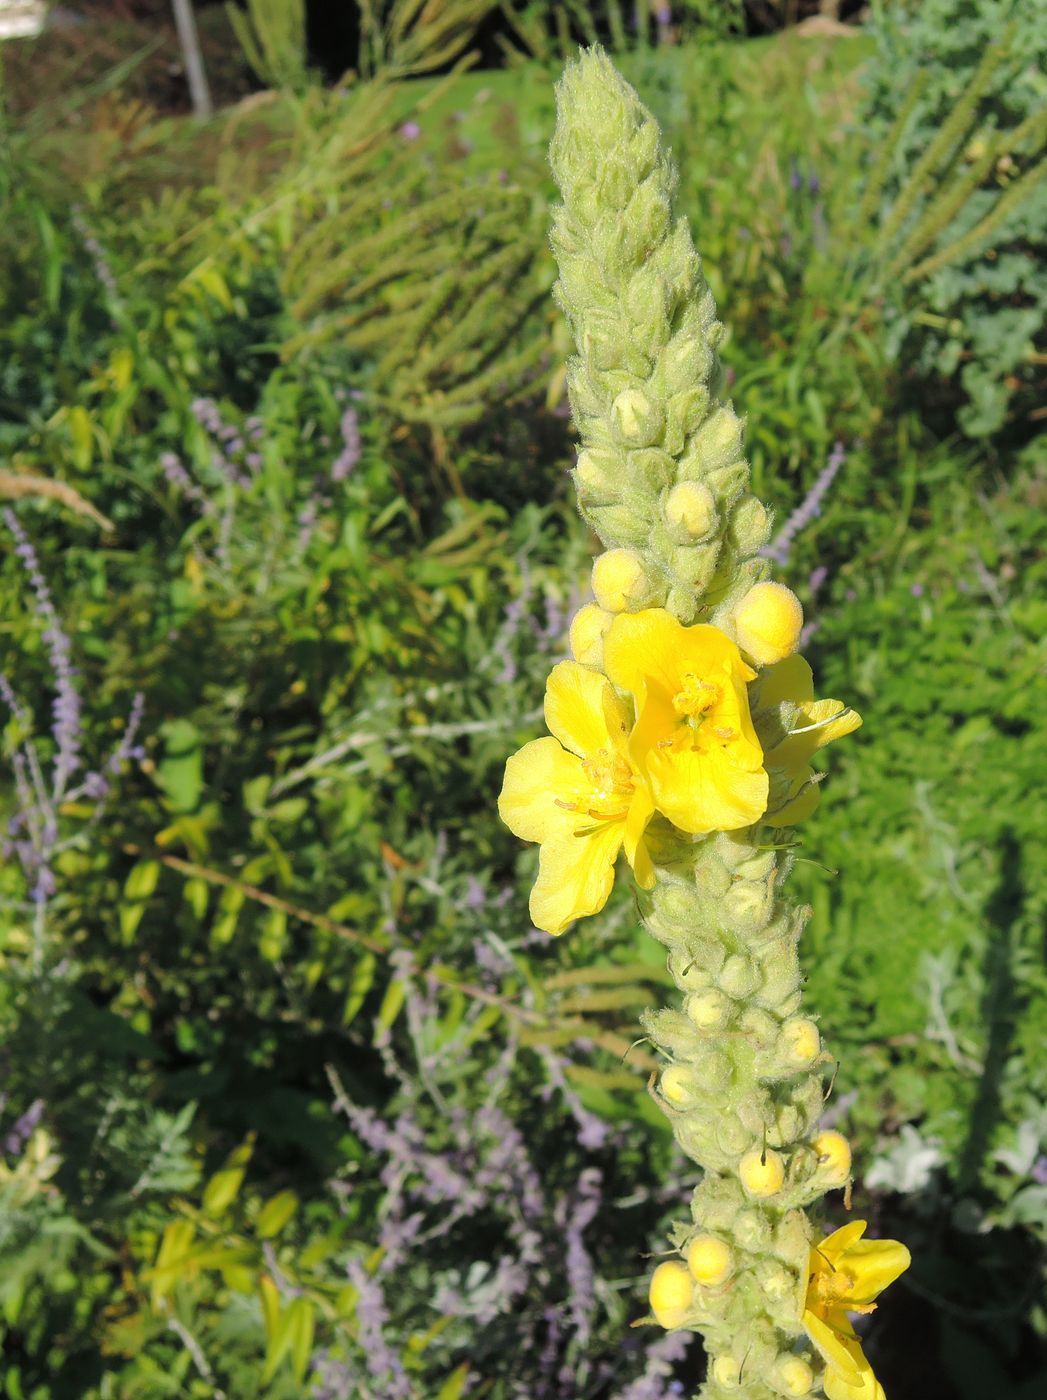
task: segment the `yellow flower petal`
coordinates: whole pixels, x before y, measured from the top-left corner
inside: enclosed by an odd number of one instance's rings
[[[547,841],[541,846],[538,878],[531,892],[529,908],[535,926],[552,934],[560,934],[576,919],[594,914],[604,907],[613,885],[614,865],[624,835],[624,823],[605,823],[586,835],[567,834]]]
[[[821,1258],[833,1266],[837,1266],[844,1255],[864,1234],[868,1224],[865,1220],[855,1219],[834,1231],[817,1245],[813,1252],[813,1263]]]
[[[714,626],[685,627],[663,609],[652,609],[615,618],[605,642],[605,664],[612,681],[635,696],[638,718],[628,745],[636,767],[648,775],[656,807],[677,826],[690,833],[737,829],[756,822],[766,809],[768,787],[762,751],[752,723],[745,683],[756,675],[743,661],[736,645]]]
[[[548,677],[545,701],[545,719],[550,732],[566,748],[583,758],[608,745],[609,739],[604,708],[604,692],[609,689],[606,678],[574,661],[564,661],[555,666]]]
[[[656,748],[649,751],[646,762],[656,805],[674,825],[689,833],[736,830],[754,824],[763,814],[767,804],[768,776],[762,768],[754,771],[738,766],[727,751],[715,748],[706,753],[695,752],[671,753]]]
[[[799,773],[806,767],[814,753],[827,744],[856,730],[862,723],[861,716],[838,700],[824,700],[804,703],[799,707],[793,729],[766,754],[766,762],[769,767],[779,767],[793,773]]]
[[[809,664],[800,654],[793,654],[765,670],[760,676],[758,693],[760,707],[769,708],[788,700],[798,704],[814,698],[813,674]]]
[[[556,798],[566,801],[587,800],[591,787],[586,778],[581,759],[565,751],[555,738],[545,737],[529,742],[507,760],[502,790],[498,802],[499,815],[504,823],[521,839],[540,842],[573,831],[578,824],[577,814],[557,805]]]
[[[855,1281],[848,1295],[848,1302],[859,1308],[873,1302],[883,1290],[896,1280],[911,1265],[911,1253],[905,1245],[895,1240],[862,1240],[847,1248],[844,1265]]]
[[[650,791],[645,784],[638,784],[629,807],[623,837],[623,849],[639,885],[644,889],[652,888],[655,880],[654,869],[644,838],[646,828],[655,810],[655,806]]]
[[[864,1371],[856,1382],[852,1382],[834,1368],[829,1367],[824,1375],[823,1386],[827,1400],[886,1400],[884,1391],[870,1367]]]
[[[803,1314],[803,1325],[815,1347],[820,1353],[828,1366],[836,1370],[853,1384],[860,1381],[862,1370],[868,1364],[849,1324],[850,1337],[843,1337],[817,1314],[808,1309]]]

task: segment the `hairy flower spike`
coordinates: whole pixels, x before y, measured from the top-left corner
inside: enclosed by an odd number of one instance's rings
[[[717,349],[723,334],[686,225],[671,209],[676,176],[653,119],[601,50],[593,48],[568,68],[558,89],[559,117],[550,157],[563,197],[551,234],[560,272],[556,295],[576,340],[567,383],[581,446],[575,476],[580,508],[607,548],[593,566],[594,600],[571,623],[572,662],[559,663],[550,677],[545,716],[553,736],[528,744],[508,761],[499,811],[513,832],[542,846],[531,917],[551,933],[604,906],[620,849],[633,869],[641,918],[662,945],[683,1005],[642,1013],[643,1032],[666,1061],[649,1086],[683,1151],[703,1169],[687,1221],[675,1224],[672,1242],[685,1258],[660,1263],[649,1282],[652,1316],[663,1327],[701,1330],[710,1361],[705,1400],[766,1400],[824,1392],[829,1400],[883,1400],[844,1315],[880,1275],[865,1273],[857,1236],[846,1235],[837,1254],[849,1262],[836,1278],[835,1235],[813,1250],[805,1207],[850,1178],[850,1147],[838,1133],[819,1131],[828,1061],[816,1024],[802,1013],[798,942],[810,911],[789,901],[785,887],[793,859],[788,829],[814,811],[821,789],[811,762],[818,749],[859,727],[860,717],[838,700],[816,700],[810,668],[796,652],[803,614],[794,593],[767,580],[768,511],[751,492],[739,418],[723,396]]]

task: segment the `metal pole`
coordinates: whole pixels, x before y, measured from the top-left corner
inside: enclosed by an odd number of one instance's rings
[[[191,0],[172,0],[175,21],[183,54],[190,95],[195,115],[200,119],[208,118],[213,112],[213,106],[199,42]]]

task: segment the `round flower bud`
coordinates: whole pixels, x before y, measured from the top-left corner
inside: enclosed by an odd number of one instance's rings
[[[574,471],[576,485],[587,494],[610,499],[617,495],[623,475],[622,466],[618,453],[588,448],[579,454]]]
[[[716,979],[717,985],[729,996],[735,999],[743,999],[753,991],[757,984],[757,975],[751,959],[743,954],[734,954],[726,960]]]
[[[637,553],[628,549],[614,548],[598,556],[594,562],[592,572],[592,585],[598,606],[612,613],[641,608],[645,602],[649,600],[650,588],[643,562]]]
[[[685,1109],[697,1102],[700,1095],[694,1072],[689,1066],[674,1064],[662,1071],[659,1081],[659,1088],[664,1099],[675,1108]]]
[[[803,624],[802,606],[794,593],[783,585],[765,581],[754,585],[741,601],[733,617],[738,645],[761,666],[772,665],[796,651]]]
[[[693,1277],[698,1283],[707,1287],[714,1287],[724,1282],[731,1272],[733,1263],[731,1251],[723,1241],[711,1235],[696,1235],[689,1244],[686,1257],[688,1269]]]
[[[680,1325],[691,1309],[695,1284],[687,1267],[679,1261],[666,1261],[659,1265],[652,1276],[649,1289],[649,1302],[657,1322],[666,1329],[672,1329]]]
[[[603,658],[603,640],[613,616],[595,603],[588,603],[582,607],[572,620],[569,632],[569,637],[572,654],[580,664],[600,668]]]
[[[779,1041],[780,1053],[790,1066],[801,1069],[810,1065],[818,1055],[821,1043],[818,1029],[814,1022],[804,1017],[796,1017],[784,1023],[780,1030]]]
[[[664,509],[667,522],[681,538],[681,542],[702,539],[710,533],[716,524],[717,518],[714,498],[708,487],[702,483],[683,481],[673,487],[666,499]]]
[[[741,1369],[739,1363],[732,1355],[722,1355],[714,1360],[710,1369],[710,1373],[717,1384],[726,1388],[734,1388],[739,1384]]]
[[[727,1022],[730,1012],[730,1002],[723,992],[712,988],[688,996],[685,1003],[685,1010],[688,1017],[699,1030],[713,1030],[722,1028]]]
[[[738,1172],[743,1186],[749,1195],[756,1198],[768,1198],[777,1194],[784,1183],[785,1175],[784,1161],[780,1154],[769,1148],[754,1148],[744,1155],[739,1164]]]
[[[774,1369],[774,1374],[778,1386],[784,1394],[790,1397],[802,1397],[808,1395],[814,1383],[813,1371],[809,1364],[800,1357],[791,1355],[780,1357]]]
[[[646,394],[641,389],[625,389],[617,395],[611,406],[611,417],[619,436],[628,446],[649,447],[658,440],[662,429],[661,414]]]
[[[754,495],[744,495],[731,514],[728,533],[740,553],[745,556],[750,556],[756,553],[765,545],[770,533],[770,517],[763,503]]]
[[[700,991],[708,987],[710,979],[709,973],[702,959],[695,958],[691,953],[674,952],[669,953],[667,961],[668,969],[678,986],[689,991]]]
[[[812,1145],[819,1159],[819,1176],[840,1184],[846,1181],[850,1173],[852,1158],[850,1146],[846,1138],[836,1131],[829,1130],[819,1133],[814,1139]]]

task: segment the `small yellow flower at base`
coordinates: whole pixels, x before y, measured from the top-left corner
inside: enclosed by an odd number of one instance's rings
[[[848,1314],[874,1312],[878,1295],[908,1267],[912,1259],[906,1246],[894,1240],[862,1240],[868,1222],[855,1219],[812,1247],[809,1263],[809,1276],[802,1322],[809,1337],[827,1364],[823,1385],[828,1400],[884,1400],[884,1393],[862,1349]]]
[[[598,606],[612,613],[620,613],[642,607],[650,599],[650,584],[641,558],[634,550],[614,547],[595,558],[591,578],[593,590]]]
[[[801,1357],[790,1356],[781,1360],[776,1367],[776,1372],[778,1384],[785,1394],[791,1397],[802,1397],[808,1395],[814,1383],[813,1369]]]
[[[803,625],[802,605],[794,593],[783,585],[771,582],[760,582],[750,589],[735,610],[733,621],[739,645],[759,666],[767,666],[782,660],[796,651]]]
[[[529,742],[507,762],[499,804],[500,817],[519,838],[540,843],[539,874],[531,894],[530,913],[537,927],[557,935],[576,919],[596,913],[605,903],[612,889],[615,859],[622,848],[642,887],[650,888],[655,879],[643,835],[654,809],[650,794],[629,756],[626,743],[631,721],[630,709],[604,677],[570,660],[555,665],[546,685],[545,718],[553,736]]]
[[[843,1135],[835,1131],[828,1130],[818,1134],[814,1139],[812,1145],[819,1159],[819,1178],[826,1179],[842,1185],[847,1179],[851,1171],[852,1156],[849,1143]]]
[[[630,753],[637,768],[647,774],[657,809],[681,830],[693,834],[744,828],[761,818],[766,807],[768,787],[762,752],[750,715],[746,683],[757,675],[743,661],[736,645],[720,629],[704,624],[686,627],[664,609],[656,608],[616,616],[604,642],[604,665],[611,682],[635,698],[637,719],[630,741]]]
[[[570,623],[569,640],[572,653],[576,661],[585,666],[598,668],[602,666],[604,636],[612,620],[612,615],[594,602],[583,606]]]
[[[649,1289],[649,1300],[652,1311],[658,1323],[668,1330],[679,1326],[691,1310],[694,1296],[694,1281],[685,1265],[678,1261],[666,1261],[659,1265],[652,1276]]]
[[[743,1156],[739,1164],[739,1176],[744,1188],[750,1196],[758,1198],[768,1198],[778,1193],[784,1183],[785,1175],[784,1161],[780,1154],[772,1149],[764,1149],[754,1148]]]
[[[695,1280],[700,1284],[707,1287],[715,1287],[724,1282],[732,1271],[733,1261],[731,1250],[722,1240],[710,1235],[697,1235],[689,1244],[686,1257],[688,1269]]]

